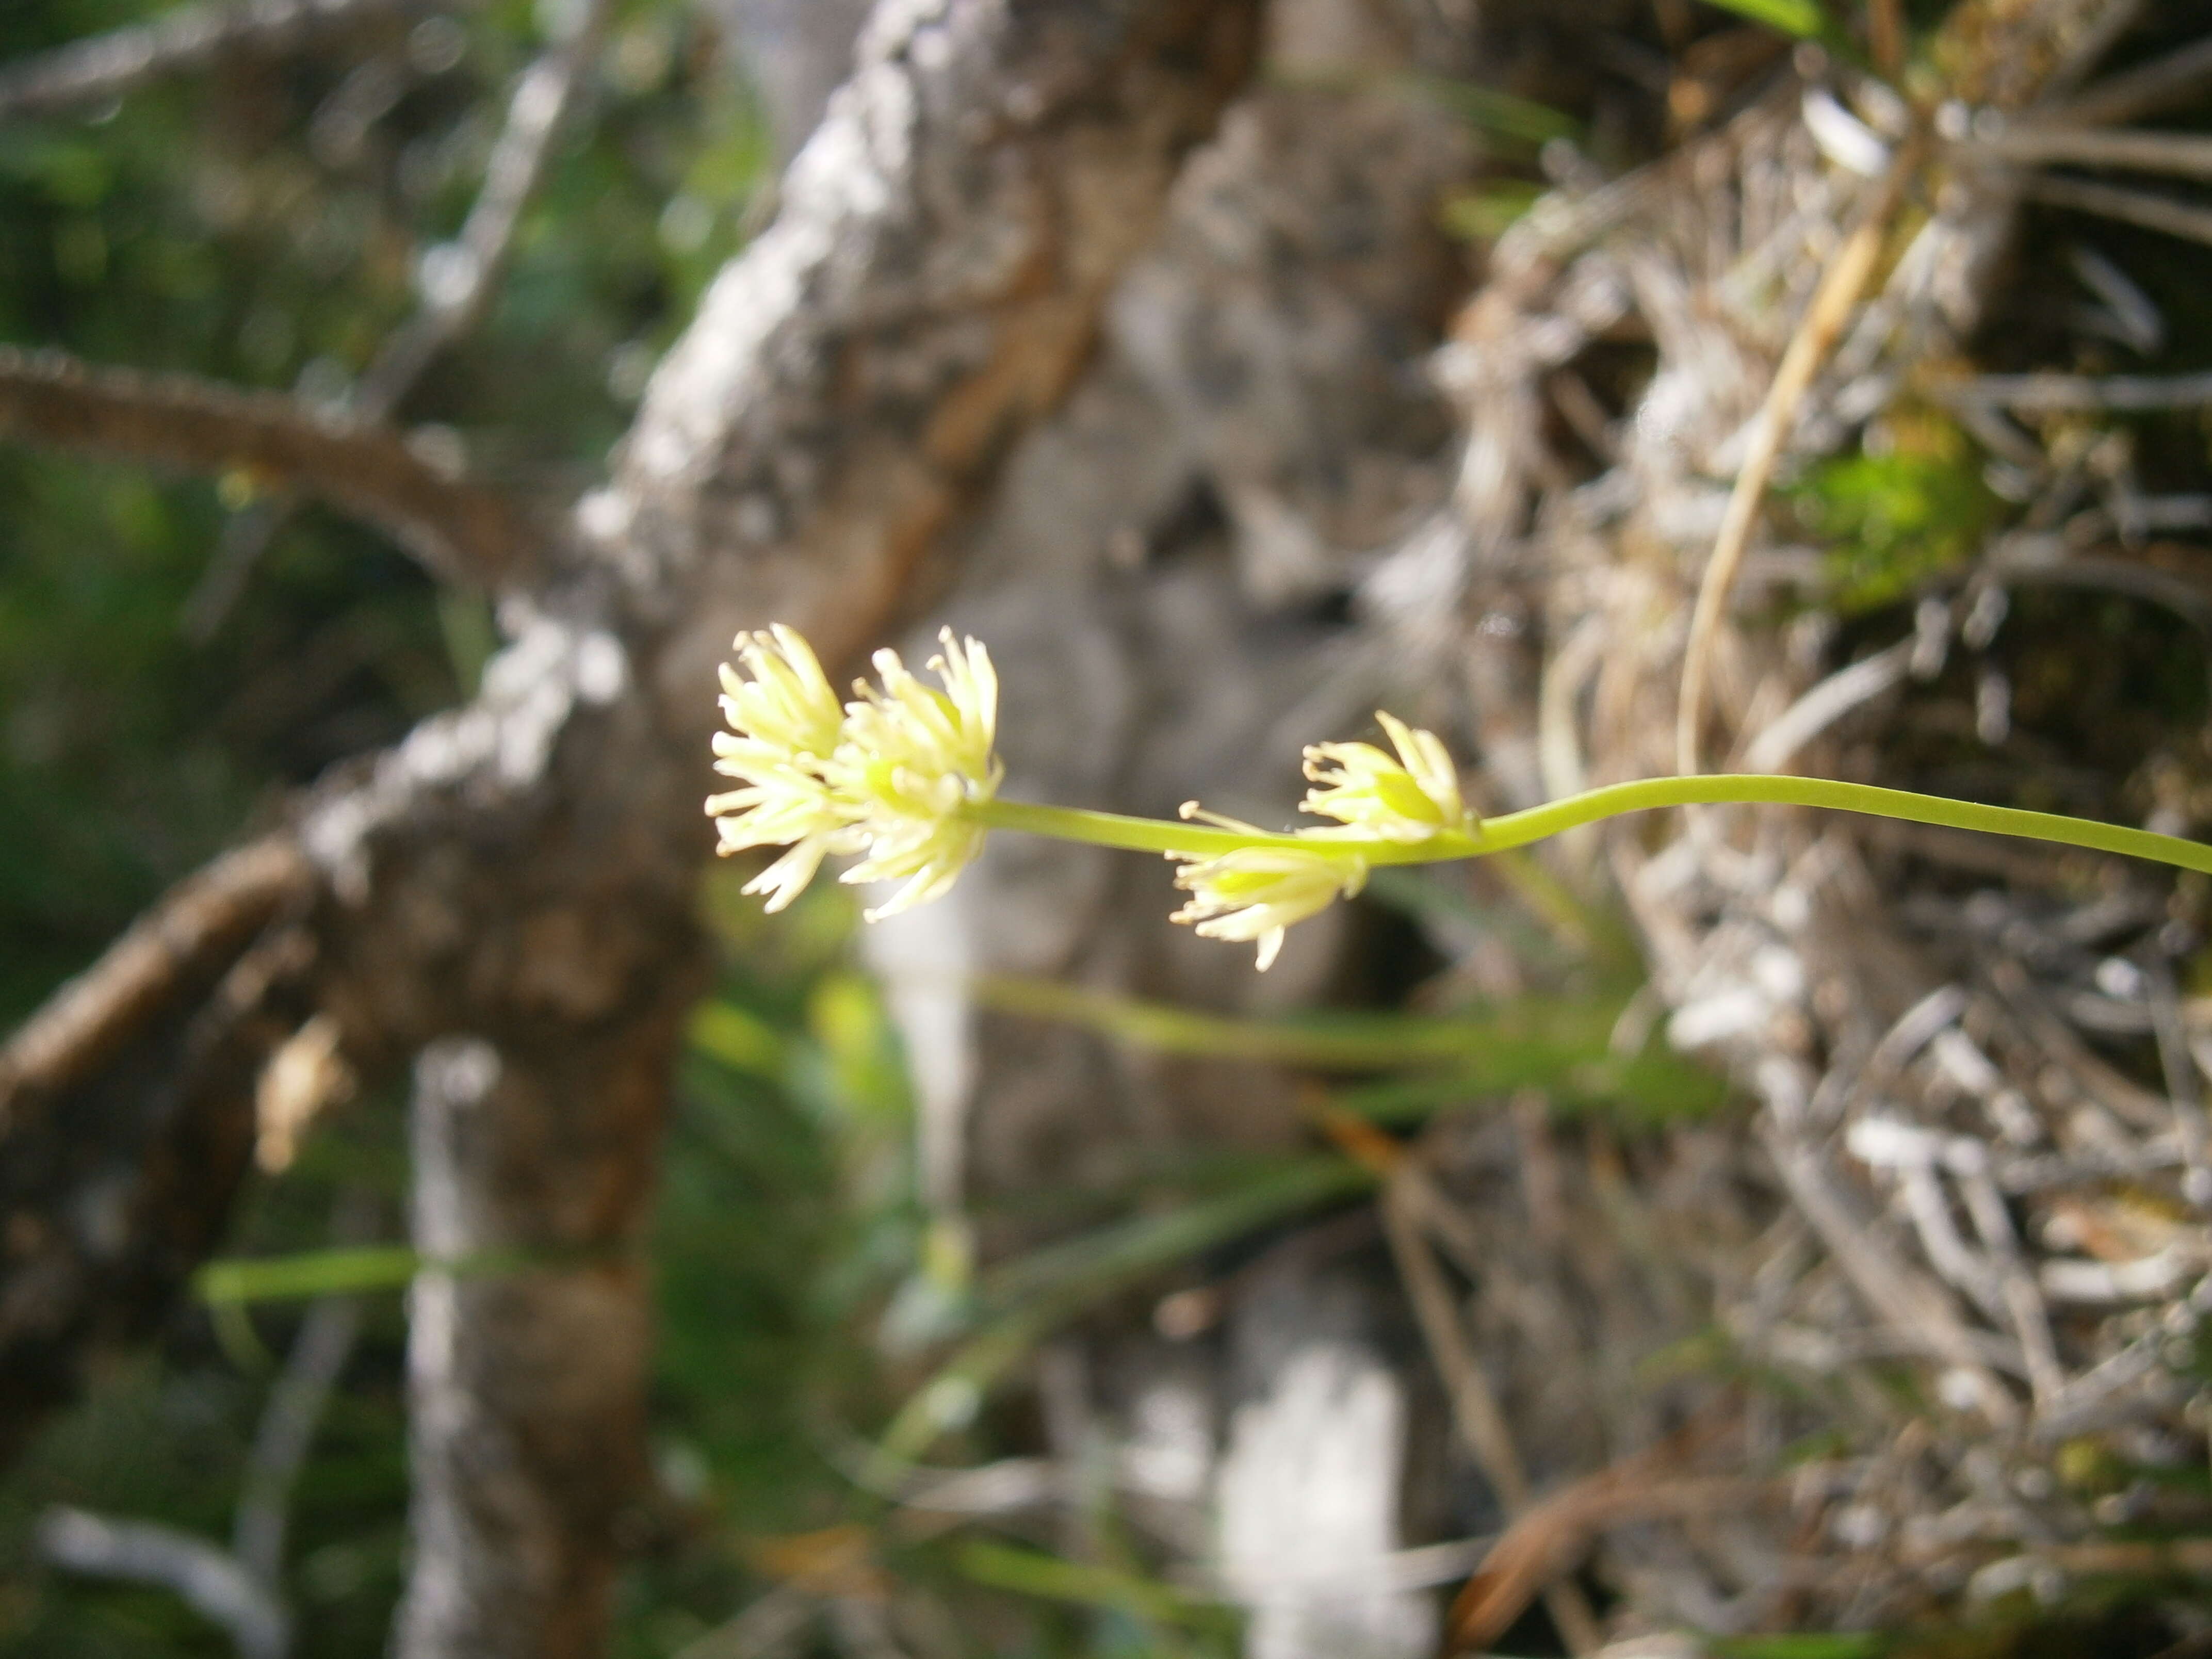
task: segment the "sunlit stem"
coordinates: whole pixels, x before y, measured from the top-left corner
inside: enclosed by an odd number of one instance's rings
[[[1246,847],[1294,848],[1303,852],[1340,851],[1374,865],[1433,863],[1474,857],[1527,845],[1580,826],[1632,811],[1695,805],[1770,804],[1821,808],[2051,842],[2131,856],[2212,874],[2212,846],[2153,832],[2055,814],[1964,802],[1902,790],[1829,780],[1768,775],[1705,775],[1614,783],[1482,823],[1477,833],[1444,832],[1415,843],[1333,836],[1324,840],[1286,835],[1267,835],[1077,809],[998,800],[971,804],[963,811],[985,826],[1128,850],[1211,856]]]

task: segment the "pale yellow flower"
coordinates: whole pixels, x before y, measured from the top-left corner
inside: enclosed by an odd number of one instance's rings
[[[860,843],[852,824],[856,815],[829,782],[825,772],[838,742],[844,714],[842,707],[806,641],[793,629],[778,623],[767,631],[739,635],[734,642],[745,678],[729,664],[722,665],[720,707],[731,730],[714,733],[715,770],[739,781],[744,787],[708,798],[704,809],[716,819],[720,854],[765,846],[788,845],[789,850],[744,886],[743,891],[766,895],[766,909],[781,911],[808,884],[827,853],[856,851]]]
[[[982,848],[986,830],[960,813],[963,805],[990,800],[1004,774],[994,751],[998,685],[987,650],[976,640],[957,641],[948,628],[940,635],[945,652],[927,665],[944,684],[942,690],[925,685],[908,672],[895,650],[878,651],[873,659],[883,689],[857,683],[858,699],[846,705],[843,736],[825,775],[854,811],[866,856],[842,878],[848,882],[904,881],[905,884],[885,903],[865,913],[872,921],[939,897]]]
[[[1368,862],[1357,854],[1328,845],[1327,831],[1316,831],[1312,848],[1267,846],[1239,848],[1209,857],[1170,853],[1182,862],[1174,883],[1191,896],[1170,920],[1193,925],[1199,935],[1234,942],[1257,942],[1257,970],[1265,972],[1278,957],[1287,927],[1321,912],[1340,897],[1352,897],[1363,888],[1368,874]],[[1255,827],[1215,815],[1187,802],[1181,816],[1255,835],[1265,833]]]
[[[1397,752],[1395,757],[1367,743],[1327,743],[1308,746],[1304,751],[1304,775],[1316,785],[1302,804],[1304,811],[1335,819],[1359,833],[1394,842],[1418,842],[1446,830],[1473,831],[1479,823],[1461,799],[1456,769],[1440,739],[1427,731],[1411,728],[1386,712],[1376,715]]]

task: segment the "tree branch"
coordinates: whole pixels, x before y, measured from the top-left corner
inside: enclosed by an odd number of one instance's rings
[[[314,869],[290,837],[275,837],[234,850],[175,888],[108,950],[93,968],[67,984],[0,1048],[0,1144],[37,1103],[58,1095],[95,1074],[163,1011],[187,995],[203,994],[214,972],[228,967],[282,909],[301,900],[313,884]]]
[[[491,586],[518,574],[529,548],[526,527],[504,498],[454,479],[413,452],[401,434],[341,414],[320,414],[285,396],[241,389],[181,375],[155,375],[87,366],[61,353],[0,347],[0,436],[51,448],[134,459],[211,474],[240,467],[314,494],[392,535],[442,580],[466,586]]]
[[[199,71],[225,58],[241,54],[275,55],[298,49],[315,39],[358,26],[374,18],[433,9],[441,0],[233,0],[233,4],[204,3],[179,7],[143,24],[125,27],[0,67],[0,120],[52,115],[118,99],[154,81]]]

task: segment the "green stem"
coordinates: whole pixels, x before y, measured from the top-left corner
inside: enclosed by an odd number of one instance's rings
[[[1325,842],[1285,834],[1257,834],[1078,809],[996,800],[969,805],[965,813],[987,826],[1130,850],[1210,856],[1248,847],[1355,854],[1373,865],[1439,862],[1500,852],[1626,812],[1694,805],[1771,804],[1822,808],[2063,844],[2131,856],[2212,874],[2212,846],[2166,835],[2061,815],[1971,803],[1881,787],[1790,775],[1726,774],[1652,779],[1610,785],[1484,822],[1474,833],[1448,832],[1413,843],[1332,837]]]

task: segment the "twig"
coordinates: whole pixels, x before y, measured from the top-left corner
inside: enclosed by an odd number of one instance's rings
[[[63,1091],[88,1077],[151,1018],[237,955],[283,908],[306,897],[313,882],[313,870],[289,836],[276,836],[231,852],[174,888],[82,975],[65,985],[0,1048],[0,1139],[15,1127],[21,1101]]]
[[[1848,713],[1904,681],[1917,643],[1916,636],[1909,636],[1899,643],[1835,672],[1815,684],[1759,731],[1743,755],[1746,769],[1754,772],[1776,772],[1786,765],[1803,745]]]
[[[336,1380],[351,1351],[361,1320],[357,1298],[335,1296],[318,1302],[307,1315],[261,1420],[244,1478],[231,1551],[159,1523],[116,1521],[65,1508],[51,1509],[40,1521],[40,1551],[55,1564],[82,1572],[156,1584],[169,1589],[228,1632],[242,1659],[284,1659],[289,1650],[291,1616],[281,1590],[283,1557],[290,1494]],[[357,1235],[374,1213],[374,1200],[357,1189],[342,1200],[337,1231],[342,1237]]]
[[[1843,331],[1852,308],[1875,270],[1894,209],[1918,163],[1919,148],[1910,143],[1900,149],[1819,285],[1778,366],[1755,425],[1700,584],[1686,650],[1677,711],[1676,738],[1677,771],[1686,775],[1700,770],[1698,748],[1710,660],[1726,602],[1748,543],[1766,488],[1802,399]]]
[[[1455,1422],[1510,1518],[1528,1511],[1532,1495],[1525,1470],[1492,1386],[1463,1332],[1441,1267],[1424,1237],[1419,1212],[1435,1207],[1435,1195],[1412,1161],[1401,1158],[1382,1196],[1381,1208],[1392,1253],[1413,1306],[1427,1346],[1446,1387]],[[1594,1654],[1604,1644],[1602,1629],[1578,1588],[1565,1582],[1550,1582],[1541,1587],[1547,1611],[1571,1653]]]
[[[2010,1428],[2019,1420],[2019,1406],[1988,1369],[1979,1348],[1942,1293],[1905,1265],[1863,1224],[1843,1194],[1837,1191],[1817,1152],[1790,1140],[1771,1126],[1764,1126],[1762,1138],[1790,1194],[1856,1288],[1878,1314],[1901,1331],[1911,1334],[1927,1352],[1959,1370],[1971,1380],[1984,1413],[1996,1427]]]
[[[359,1298],[343,1295],[320,1297],[307,1311],[263,1412],[248,1456],[234,1521],[233,1553],[242,1567],[259,1583],[273,1589],[280,1585],[292,1492],[340,1375],[353,1351],[362,1321]],[[358,1243],[371,1236],[378,1206],[366,1188],[353,1188],[342,1194],[331,1232],[337,1243]]]
[[[362,1323],[359,1298],[337,1295],[316,1300],[306,1316],[263,1417],[251,1453],[234,1526],[234,1551],[243,1567],[264,1584],[275,1585],[281,1577],[291,1492],[337,1378],[350,1355]]]
[[[2129,557],[2085,553],[2057,558],[2025,558],[1998,552],[1984,561],[1981,573],[2004,586],[2037,585],[2079,587],[2109,592],[2166,608],[2202,632],[2212,632],[2212,589],[2191,577]]]
[[[2044,118],[2075,126],[2112,126],[2192,98],[2203,83],[2212,80],[2212,37],[2207,37],[2122,73],[2104,79],[2083,94],[2050,110]]]
[[[50,115],[118,99],[155,80],[198,71],[227,56],[249,52],[266,56],[295,50],[319,36],[348,28],[386,14],[402,15],[457,0],[234,0],[233,4],[204,3],[179,7],[147,23],[112,30],[0,68],[0,120]]]
[[[2207,1115],[2197,1065],[2191,1054],[2171,971],[2163,962],[2154,964],[2146,975],[2146,998],[2172,1109],[2176,1139],[2185,1160],[2183,1194],[2201,1208],[2212,1207],[2212,1170],[2207,1169],[2208,1133]]]
[[[818,1597],[809,1590],[785,1583],[766,1591],[726,1622],[678,1650],[673,1659],[765,1659],[793,1651],[821,1605]]]
[[[2134,27],[2142,16],[2148,0],[2106,0],[2106,3],[2092,8],[2085,27],[2071,31],[2058,48],[2057,56],[2027,107],[2040,112],[2043,106],[2066,98],[2090,75],[2118,40]]]
[[[284,1659],[289,1645],[289,1615],[258,1580],[221,1547],[175,1528],[152,1522],[116,1521],[75,1508],[58,1506],[46,1510],[38,1525],[37,1547],[46,1560],[72,1571],[166,1587],[227,1632],[242,1659]]]
[[[435,357],[474,328],[482,319],[507,262],[524,208],[542,180],[554,143],[604,33],[610,0],[595,0],[561,43],[536,59],[517,81],[504,126],[487,162],[483,185],[458,237],[430,255],[422,303],[416,313],[388,337],[355,388],[347,407],[356,420],[387,422]],[[258,503],[230,518],[214,557],[185,604],[182,625],[188,638],[202,642],[213,635],[246,586],[250,574],[289,516],[292,502],[280,500]]]
[[[30,353],[0,346],[0,436],[54,449],[104,454],[214,474],[244,467],[270,481],[306,489],[391,533],[442,580],[470,586],[491,586],[521,568],[528,546],[522,521],[504,498],[449,477],[414,453],[400,434],[383,426],[314,410],[291,398],[197,379],[90,367],[58,352]]]
[[[1905,46],[1905,26],[1901,0],[1869,0],[1869,29],[1870,54],[1876,70],[1886,79],[1895,79],[1903,66]]]
[[[2145,412],[2212,405],[2212,370],[2168,376],[2130,375],[2093,376],[2047,374],[1985,375],[1934,392],[1936,398],[1954,407],[1996,407],[2034,413],[2101,411]]]
[[[1675,1447],[1664,1444],[1582,1480],[1528,1510],[1501,1538],[1455,1600],[1448,1616],[1444,1651],[1450,1656],[1486,1649],[1516,1620],[1538,1585],[1565,1571],[1596,1534],[1613,1526],[1665,1516],[1734,1512],[1778,1496],[1771,1483],[1728,1477],[1667,1477],[1680,1455]]]
[[[2158,131],[2100,131],[2063,126],[2024,126],[1966,141],[1958,147],[1967,155],[2008,161],[2106,167],[2212,179],[2212,137]]]
[[[2151,192],[2085,180],[2043,175],[2030,180],[2025,193],[2045,204],[2074,209],[2205,245],[2212,245],[2212,211]]]
[[[386,339],[355,391],[349,407],[358,418],[386,421],[436,356],[474,327],[481,319],[507,261],[523,208],[541,180],[551,146],[605,27],[607,0],[597,0],[565,41],[535,61],[520,78],[510,100],[507,118],[487,165],[483,186],[456,241],[438,251],[436,284],[416,314]],[[290,503],[278,501],[233,517],[215,560],[186,604],[185,626],[189,637],[204,640],[212,635],[243,587],[247,576],[289,516]]]
[[[2089,1048],[2070,1025],[2054,1013],[2019,963],[2000,957],[1988,963],[1985,978],[2002,1005],[2014,1016],[2045,1054],[2079,1085],[2086,1097],[2113,1117],[2142,1133],[2153,1133],[2172,1124],[2171,1103],[2126,1078]]]
[[[363,419],[385,420],[436,355],[479,322],[507,261],[523,210],[542,180],[556,139],[586,70],[595,58],[610,9],[609,0],[592,0],[565,40],[537,58],[521,75],[509,100],[506,122],[488,160],[481,190],[455,240],[434,250],[420,310],[387,339],[360,382],[351,406]]]

